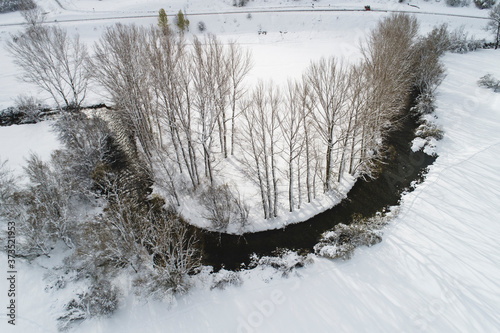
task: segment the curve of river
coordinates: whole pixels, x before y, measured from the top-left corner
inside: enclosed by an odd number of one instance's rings
[[[389,206],[397,205],[404,190],[409,190],[413,181],[422,181],[428,166],[434,162],[435,158],[420,151],[414,153],[411,149],[411,142],[415,137],[414,133],[417,126],[418,117],[412,115],[407,111],[405,115],[399,122],[397,128],[392,130],[386,140],[386,145],[390,148],[378,178],[374,180],[367,180],[359,179],[343,201],[336,206],[306,221],[290,225],[283,229],[272,230],[245,234],[240,236],[199,230],[199,237],[203,255],[202,260],[203,264],[213,266],[216,271],[222,267],[233,270],[241,268],[243,264],[249,264],[251,254],[264,255],[273,255],[277,249],[289,249],[301,252],[311,252],[323,232],[333,229],[338,223],[350,224],[353,214],[360,214],[366,217],[371,216]]]

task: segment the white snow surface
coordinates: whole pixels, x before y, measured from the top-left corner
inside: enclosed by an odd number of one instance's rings
[[[330,332],[494,332],[500,330],[500,224],[500,175],[499,171],[500,138],[500,94],[477,86],[477,80],[488,72],[500,79],[499,51],[482,50],[464,55],[448,54],[444,59],[448,75],[438,90],[437,103],[437,121],[446,134],[437,144],[436,151],[439,156],[430,169],[425,181],[403,197],[399,215],[385,230],[383,242],[370,248],[359,248],[351,261],[333,261],[313,256],[314,263],[285,278],[271,269],[258,268],[240,272],[244,285],[228,287],[224,290],[210,290],[210,276],[202,273],[188,295],[178,296],[174,302],[143,300],[131,293],[130,277],[123,276],[114,281],[124,289],[122,305],[113,317],[93,319],[74,327],[74,332]],[[210,30],[228,39],[236,39],[252,48],[255,60],[254,77],[272,78],[277,81],[299,75],[310,60],[333,54],[357,59],[356,43],[385,13],[297,13],[284,15],[255,13],[249,21],[244,8],[243,14],[195,16],[191,21],[204,20]],[[6,312],[8,287],[5,275],[0,280],[0,332],[57,332],[57,318],[68,301],[85,286],[73,283],[58,291],[46,290],[48,268],[61,265],[62,251],[56,251],[52,259],[40,258],[29,264],[18,258],[17,305],[16,327],[7,324]],[[241,10],[230,6],[230,1],[172,1],[164,4],[159,1],[59,1],[67,10],[63,10],[53,0],[42,0],[50,18],[59,20],[121,13],[124,17],[135,11],[142,13],[169,6],[169,14],[183,7],[195,11]],[[0,128],[0,158],[9,158],[11,165],[18,173],[23,160],[31,149],[46,159],[57,144],[46,123]],[[8,35],[20,28],[1,24],[21,22],[19,13],[0,15],[0,109],[9,106],[17,94],[37,91],[14,81],[16,70],[3,47]],[[448,22],[453,28],[465,24],[467,29],[479,37],[490,36],[481,29],[486,21],[470,18],[418,15],[423,31],[429,31],[433,25]],[[412,1],[420,10],[486,17],[486,12],[472,8],[447,8],[440,2]],[[96,40],[109,21],[62,23],[77,30],[88,43]],[[311,7],[311,1],[250,1],[248,8],[287,6]],[[316,1],[314,6],[360,7],[365,1]],[[405,4],[370,0],[372,8],[417,10]],[[273,28],[266,38],[257,36],[258,25],[264,22]],[[121,20],[143,24],[155,24],[155,18]],[[6,273],[7,255],[0,251],[0,268]],[[284,36],[278,32],[286,28],[289,32]],[[96,94],[92,98],[98,102],[102,98]]]
[[[22,176],[24,167],[27,159],[31,153],[35,153],[45,161],[49,160],[53,150],[58,148],[60,144],[55,134],[52,130],[53,121],[45,121],[35,124],[31,124],[17,125],[5,127],[0,127],[0,161],[8,161],[8,168],[12,170],[16,176]]]

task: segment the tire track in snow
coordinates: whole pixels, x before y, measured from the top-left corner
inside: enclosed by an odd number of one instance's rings
[[[320,8],[316,9],[253,9],[242,11],[201,12],[185,13],[189,16],[203,16],[222,15],[245,14],[276,13],[304,13],[327,12],[339,13],[340,12],[359,12],[392,13],[405,13],[419,15],[429,15],[466,18],[488,20],[488,17],[456,14],[429,12],[381,9],[372,9],[369,11],[362,9],[342,9]],[[57,20],[44,22],[45,24],[56,23],[65,23],[78,22],[99,21],[127,19],[155,18],[159,15],[155,12],[151,11],[151,14],[130,15],[120,16],[111,16],[96,18],[85,18],[75,19]],[[0,24],[0,27],[15,26],[22,26],[26,23],[11,23],[7,24]],[[55,0],[61,8],[65,9],[58,0]]]

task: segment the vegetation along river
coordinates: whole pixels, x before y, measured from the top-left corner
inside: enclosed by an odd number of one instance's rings
[[[435,158],[420,151],[414,153],[411,149],[411,143],[415,136],[415,130],[418,125],[418,116],[411,113],[408,108],[402,117],[398,122],[398,126],[391,130],[386,139],[385,146],[388,152],[381,167],[381,171],[376,179],[359,179],[348,194],[347,198],[336,206],[306,221],[290,225],[283,229],[265,231],[240,235],[231,235],[217,232],[199,231],[199,236],[203,254],[202,262],[206,265],[212,265],[216,271],[222,267],[229,269],[238,269],[250,262],[250,256],[254,253],[258,255],[273,255],[277,249],[289,249],[301,252],[311,252],[314,246],[319,240],[323,232],[333,229],[339,223],[350,224],[353,214],[360,214],[366,217],[371,216],[389,206],[397,205],[403,192],[410,189],[411,183],[415,181],[422,181],[427,167],[434,162]]]

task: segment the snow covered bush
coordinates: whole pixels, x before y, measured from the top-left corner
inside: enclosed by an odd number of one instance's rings
[[[6,165],[7,161],[4,161],[0,160],[0,199],[2,203],[6,201],[7,199],[11,197],[12,188],[15,184],[13,175]]]
[[[423,150],[427,155],[435,155],[437,151],[435,151],[437,140],[441,140],[443,138],[444,134],[443,130],[435,123],[435,117],[433,114],[435,110],[435,97],[433,92],[428,91],[421,94],[417,97],[417,104],[410,110],[419,117],[419,126],[415,132],[415,138],[412,144],[412,150],[415,151]]]
[[[214,274],[213,275],[213,280],[210,289],[224,289],[228,286],[239,286],[243,283],[241,278],[238,272],[230,271],[223,269],[220,270],[220,271]]]
[[[206,25],[203,21],[199,21],[198,24],[198,28],[199,32],[204,32],[206,29]]]
[[[19,238],[18,245],[19,253],[26,256],[39,255],[48,255],[58,240],[63,240],[69,248],[73,247],[72,237],[74,230],[75,218],[72,213],[76,204],[73,193],[74,183],[63,174],[60,170],[63,166],[54,161],[50,164],[43,162],[37,155],[31,155],[25,170],[30,182],[27,186],[11,194],[12,198],[3,213],[11,220],[16,222]]]
[[[250,0],[233,0],[233,6],[237,7],[241,7],[245,6],[248,2]]]
[[[339,224],[335,227],[335,231],[326,232],[322,237],[322,241],[314,247],[316,254],[333,259],[340,258],[345,260],[351,258],[356,247],[360,245],[370,246],[380,242],[382,239],[380,232],[369,229],[365,225],[353,224],[351,225]]]
[[[114,286],[107,280],[101,280],[92,285],[88,291],[83,293],[77,294],[77,297],[66,304],[64,314],[58,318],[60,330],[66,330],[71,328],[75,324],[83,320],[95,317],[107,316],[108,317],[112,315],[118,307],[121,294],[120,290]]]
[[[230,224],[236,224],[242,227],[246,225],[248,221],[248,215],[249,209],[241,200],[238,195],[233,193],[227,184],[219,186],[210,186],[200,194],[200,200],[206,211],[204,218],[210,221],[213,228],[218,231],[225,231]]]
[[[82,112],[63,113],[54,125],[54,129],[65,148],[60,150],[60,157],[66,161],[68,171],[77,181],[82,193],[88,192],[92,190],[97,191],[103,190],[106,184],[104,184],[104,172],[117,172],[123,169],[127,166],[127,157],[122,150],[116,141],[115,136],[108,126],[107,122],[95,114],[91,115],[87,115]]]
[[[478,80],[478,85],[481,87],[483,87],[491,89],[495,92],[500,92],[500,80],[495,79],[492,74],[488,74],[480,78],[479,82]]]
[[[470,0],[446,0],[446,4],[449,6],[454,7],[461,7],[468,6],[470,4]]]
[[[475,4],[477,8],[482,9],[488,9],[494,6],[496,2],[496,0],[474,0],[474,4]]]
[[[22,95],[17,97],[15,101],[15,105],[16,109],[24,115],[22,123],[35,123],[40,121],[40,117],[43,110],[47,108],[43,105],[41,101],[31,96]]]
[[[47,115],[48,108],[45,106],[38,100],[33,97],[29,96],[24,96],[22,95],[16,98],[14,107],[9,107],[3,110],[0,110],[0,126],[8,126],[16,124],[27,124],[36,123],[40,121],[42,117]]]
[[[320,242],[314,246],[314,250],[317,255],[333,259],[340,258],[344,260],[350,259],[358,246],[372,246],[382,241],[382,229],[388,222],[389,215],[376,214],[373,218],[364,218],[361,216],[355,216],[354,220],[351,224],[347,225],[341,223],[337,225],[333,231],[329,231],[323,234]]]
[[[271,267],[281,273],[282,277],[287,277],[291,272],[298,268],[301,268],[313,262],[309,256],[299,255],[297,252],[289,250],[279,250],[276,256],[264,256],[260,257],[255,254],[251,255],[251,261],[249,265],[250,268],[257,267],[263,268],[267,267]]]
[[[465,53],[469,52],[474,51],[484,46],[485,42],[484,40],[476,40],[473,36],[469,37],[467,32],[464,31],[464,27],[463,26],[450,33],[449,39],[450,43],[449,50],[454,53]]]
[[[412,112],[418,115],[424,115],[434,113],[435,109],[435,97],[433,93],[429,92],[425,92],[421,94],[416,98],[416,104],[415,106],[411,108],[411,113]]]
[[[123,193],[119,191],[113,194],[109,194],[108,204],[104,212],[93,221],[85,223],[75,255],[75,261],[77,268],[83,270],[94,277],[115,272],[119,269],[130,268],[139,274],[136,278],[136,285],[149,293],[160,291],[183,292],[188,288],[187,275],[194,273],[200,265],[200,255],[195,247],[196,239],[192,229],[174,212],[164,209],[162,204],[150,203],[139,203],[132,201]]]
[[[31,0],[0,0],[0,13],[2,13],[21,10],[26,10],[31,9],[36,7],[35,1]]]
[[[433,138],[437,140],[441,140],[443,138],[444,134],[443,130],[439,128],[436,124],[429,120],[425,118],[421,121],[424,122],[417,128],[416,132],[416,136],[426,139],[431,138]]]

